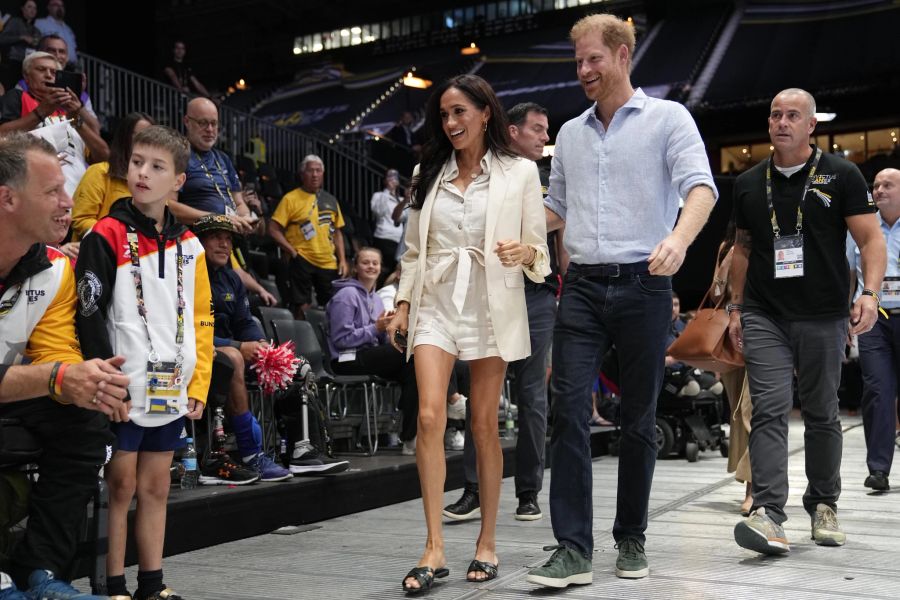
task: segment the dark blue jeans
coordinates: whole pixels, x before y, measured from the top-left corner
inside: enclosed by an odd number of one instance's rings
[[[889,320],[880,315],[872,330],[859,336],[859,359],[864,385],[862,397],[862,412],[867,451],[867,464],[869,471],[881,471],[890,474],[894,454],[895,422],[894,404],[897,395],[900,373],[900,314],[892,314]]]
[[[613,343],[617,348],[620,365],[621,417],[621,440],[618,476],[617,510],[613,531],[616,542],[632,536],[643,543],[647,524],[649,496],[656,457],[655,411],[657,398],[662,386],[667,335],[671,318],[672,296],[671,277],[639,273],[614,277],[591,277],[583,275],[579,265],[571,265],[564,282],[554,334],[553,348],[551,466],[550,506],[553,530],[557,541],[591,558],[593,550],[592,517],[592,477],[589,422],[592,413],[591,392],[603,356]]]
[[[516,448],[515,490],[517,496],[529,492],[537,494],[541,491],[544,472],[544,453],[546,441],[547,417],[546,359],[553,337],[553,331],[556,312],[555,290],[545,285],[533,285],[527,282],[525,290],[532,353],[529,357],[510,363],[509,368],[515,375],[512,397],[518,408],[518,434]],[[469,411],[467,405],[467,415],[464,452],[465,489],[478,492],[475,445],[471,432]]]

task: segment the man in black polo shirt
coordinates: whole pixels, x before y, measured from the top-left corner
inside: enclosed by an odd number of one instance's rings
[[[792,382],[795,369],[805,428],[807,488],[802,501],[811,518],[812,537],[817,545],[841,546],[846,538],[837,520],[842,442],[837,393],[848,332],[857,334],[869,331],[877,320],[878,294],[885,268],[885,245],[875,213],[875,205],[859,170],[852,163],[809,144],[815,125],[815,101],[807,91],[793,88],[780,92],[772,101],[768,124],[774,155],[736,178],[734,196],[734,212],[737,234],[730,275],[733,288],[729,330],[733,340],[744,351],[753,406],[750,448],[753,505],[749,518],[737,524],[733,533],[739,546],[765,554],[781,554],[790,550],[781,524],[786,520],[784,509],[788,496],[788,418],[792,405]],[[860,248],[865,289],[848,313],[849,282],[845,246],[847,230]]]

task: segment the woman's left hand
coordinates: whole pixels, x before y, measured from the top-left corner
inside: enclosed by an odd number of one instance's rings
[[[531,264],[534,262],[536,252],[532,247],[515,240],[499,240],[494,251],[497,255],[502,265],[506,267],[512,267],[520,265]]]

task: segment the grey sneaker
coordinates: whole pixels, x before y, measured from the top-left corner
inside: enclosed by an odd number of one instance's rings
[[[811,515],[811,537],[817,545],[828,546],[840,546],[844,544],[846,540],[846,536],[842,530],[838,521],[835,511],[827,505],[821,503],[816,505],[816,512]]]
[[[619,552],[616,564],[616,576],[620,578],[629,578],[636,579],[646,577],[649,573],[649,568],[643,544],[633,538],[626,538],[615,546]]]
[[[548,587],[563,588],[573,584],[584,585],[592,583],[592,562],[574,550],[561,545],[543,547],[545,551],[555,550],[548,561],[543,565],[530,571],[525,579],[529,582]]]
[[[751,513],[750,516],[737,524],[734,529],[734,537],[737,544],[744,548],[764,554],[775,555],[789,552],[790,548],[782,526],[772,520],[766,513],[765,508],[761,507]]]

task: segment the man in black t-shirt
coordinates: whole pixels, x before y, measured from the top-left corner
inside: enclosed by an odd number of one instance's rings
[[[730,277],[733,287],[729,332],[738,348],[743,346],[753,407],[750,447],[753,504],[750,516],[735,527],[734,537],[739,546],[766,554],[778,554],[790,551],[782,526],[788,494],[787,453],[788,416],[792,407],[792,383],[795,370],[805,426],[806,475],[809,483],[802,501],[811,518],[812,537],[818,545],[841,546],[846,538],[837,520],[842,442],[837,393],[848,330],[853,335],[870,330],[876,320],[879,291],[885,268],[885,245],[875,213],[875,204],[856,165],[809,144],[816,123],[814,98],[806,91],[794,88],[781,91],[772,101],[768,124],[774,155],[736,178],[734,191],[734,215],[737,231]],[[848,314],[849,282],[845,248],[847,230],[860,248],[865,289]]]

